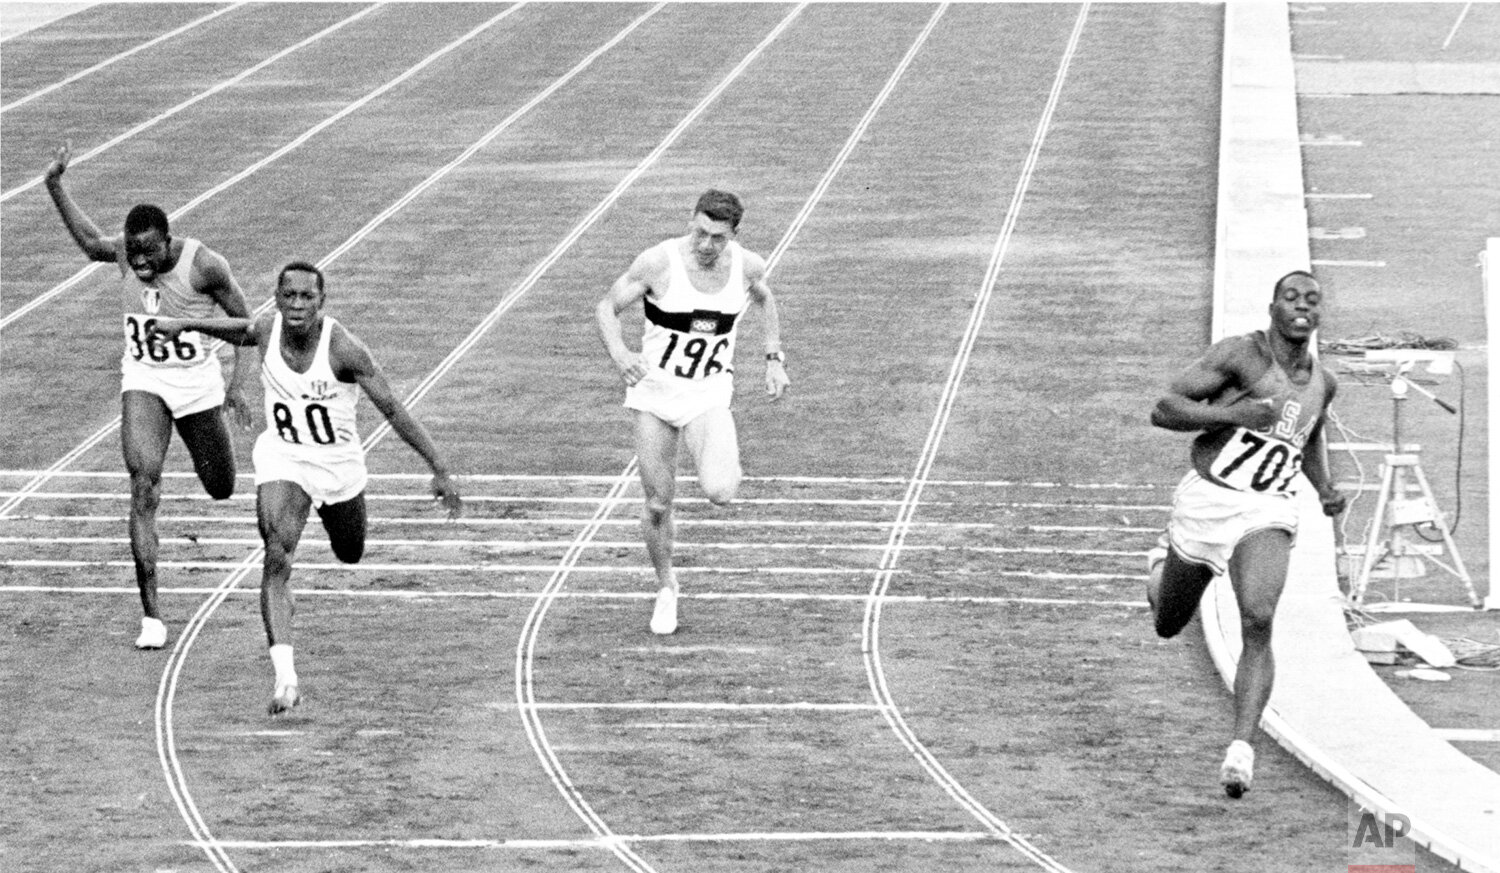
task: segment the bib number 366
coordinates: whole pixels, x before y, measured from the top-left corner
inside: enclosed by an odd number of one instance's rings
[[[135,361],[149,360],[158,364],[174,360],[185,362],[195,360],[198,355],[197,345],[178,336],[166,341],[159,336],[153,337],[151,332],[156,322],[155,318],[144,317],[128,313],[124,317],[126,352]]]

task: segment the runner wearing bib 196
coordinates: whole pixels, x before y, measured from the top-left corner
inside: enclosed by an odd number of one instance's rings
[[[669,266],[666,287],[658,293],[654,289],[643,298],[644,326],[641,357],[650,365],[642,379],[627,387],[625,407],[651,414],[678,429],[713,408],[730,408],[733,389],[733,358],[739,318],[750,302],[743,274],[744,249],[730,241],[724,249],[730,265],[724,286],[708,294],[698,290],[688,276],[679,240],[675,239],[658,244],[658,257],[665,258]]]
[[[262,381],[265,392],[266,428],[255,445],[258,526],[265,545],[260,606],[274,672],[274,689],[269,711],[273,716],[291,710],[301,699],[292,648],[293,601],[289,586],[293,557],[312,509],[318,512],[334,555],[346,564],[359,561],[363,555],[367,526],[364,490],[368,477],[354,413],[362,389],[393,430],[423,457],[433,472],[431,491],[454,517],[461,511],[461,499],[430,436],[395,395],[365,344],[322,310],[325,299],[324,275],[315,265],[297,260],[285,266],[277,277],[276,312],[257,319],[159,319],[151,337],[166,343],[194,330],[240,345],[259,345],[263,351]]]
[[[647,550],[660,584],[650,627],[655,633],[668,634],[676,631],[678,583],[672,565],[674,530],[672,515],[679,444],[685,441],[704,494],[718,506],[732,501],[741,478],[737,433],[731,411],[733,359],[740,316],[753,304],[763,312],[767,366],[765,384],[770,399],[779,399],[789,385],[781,350],[778,313],[763,259],[733,242],[744,208],[735,194],[711,189],[699,198],[690,221],[688,235],[667,240],[641,253],[595,308],[601,339],[627,387],[625,406],[635,411],[636,445],[645,500],[642,527]],[[623,338],[619,313],[639,303],[644,310],[645,326],[641,352],[630,351]]]
[[[1158,547],[1149,553],[1147,596],[1160,637],[1174,637],[1191,619],[1206,588],[1215,575],[1227,573],[1235,591],[1241,618],[1242,651],[1235,680],[1235,729],[1219,775],[1229,796],[1240,797],[1253,780],[1253,741],[1275,677],[1270,642],[1274,612],[1283,588],[1299,518],[1292,497],[1300,472],[1317,490],[1326,515],[1341,513],[1345,500],[1330,479],[1323,436],[1324,418],[1336,392],[1336,381],[1313,356],[1312,341],[1321,313],[1322,292],[1315,278],[1303,271],[1293,271],[1276,282],[1270,307],[1270,329],[1219,341],[1173,381],[1152,412],[1153,424],[1174,431],[1201,432],[1192,445],[1192,467],[1175,490],[1167,532]]]
[[[167,215],[158,207],[143,203],[129,210],[121,236],[107,237],[73,201],[61,180],[71,158],[69,145],[58,147],[44,177],[47,189],[72,238],[91,261],[116,264],[120,268],[124,347],[121,369],[121,445],[131,484],[129,531],[137,584],[144,612],[137,648],[163,648],[168,636],[158,606],[156,513],[160,500],[160,475],[174,428],[182,438],[206,493],[218,500],[233,494],[236,472],[232,443],[220,407],[234,408],[242,428],[251,426],[242,383],[249,373],[236,354],[235,376],[226,390],[219,364],[202,337],[187,333],[171,341],[152,340],[152,326],[158,318],[208,318],[220,311],[235,318],[248,315],[244,297],[224,258],[196,240],[171,237]]]

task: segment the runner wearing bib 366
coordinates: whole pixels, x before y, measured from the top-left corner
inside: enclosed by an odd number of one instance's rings
[[[69,145],[58,147],[44,177],[48,191],[74,241],[92,261],[117,264],[120,274],[124,340],[121,391],[121,443],[131,486],[129,533],[137,583],[144,613],[136,646],[145,650],[164,647],[168,635],[158,607],[156,514],[159,503],[162,468],[174,428],[184,441],[205,491],[215,499],[226,499],[233,493],[236,469],[232,443],[220,410],[226,406],[236,411],[240,425],[248,430],[251,419],[242,384],[249,372],[236,354],[235,376],[226,390],[219,363],[202,336],[187,333],[168,341],[152,338],[152,327],[158,318],[208,318],[219,312],[241,318],[248,314],[246,303],[225,259],[196,240],[170,236],[168,217],[159,207],[143,203],[129,210],[121,236],[107,237],[73,201],[61,180],[71,158]]]
[[[1218,574],[1228,573],[1240,609],[1242,648],[1234,685],[1236,728],[1219,775],[1226,792],[1237,799],[1248,789],[1253,777],[1253,739],[1275,678],[1270,642],[1274,612],[1284,586],[1299,517],[1292,496],[1301,473],[1316,488],[1326,515],[1338,515],[1346,502],[1330,479],[1323,436],[1325,414],[1336,393],[1335,378],[1316,361],[1311,344],[1321,313],[1322,291],[1312,275],[1296,270],[1277,281],[1270,309],[1271,329],[1221,340],[1173,381],[1152,412],[1153,424],[1173,431],[1201,431],[1192,446],[1192,467],[1174,492],[1171,517],[1162,543],[1148,555],[1148,597],[1159,636],[1173,637],[1190,621],[1209,582]]]
[[[732,501],[741,479],[738,441],[731,409],[734,344],[741,314],[753,303],[764,317],[767,394],[774,402],[789,386],[780,342],[778,309],[766,278],[766,262],[733,241],[744,209],[737,196],[711,189],[698,198],[686,236],[667,240],[641,253],[595,308],[600,336],[627,387],[625,406],[635,411],[637,452],[645,500],[641,529],[660,586],[650,626],[653,632],[667,635],[676,631],[678,583],[672,565],[674,530],[672,515],[679,442],[685,440],[705,496],[717,506]],[[644,310],[645,326],[641,353],[631,351],[624,342],[619,313],[640,302]]]

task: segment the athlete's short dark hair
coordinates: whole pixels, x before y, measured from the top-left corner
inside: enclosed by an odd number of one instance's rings
[[[124,229],[127,234],[138,234],[153,229],[159,230],[164,236],[169,235],[169,223],[167,215],[160,207],[150,204],[138,204],[131,209],[126,216]]]
[[[1303,270],[1294,270],[1289,272],[1277,280],[1273,286],[1273,298],[1279,297],[1283,289],[1284,283],[1290,279],[1297,277],[1307,278],[1317,282],[1316,278],[1310,272]]]
[[[695,214],[701,213],[715,221],[728,221],[736,230],[744,212],[743,204],[735,194],[717,189],[709,189],[700,196],[695,207]]]
[[[317,287],[320,292],[324,292],[324,274],[319,268],[310,262],[298,260],[290,262],[283,267],[278,275],[277,288],[281,286],[285,275],[290,272],[308,272],[315,275]]]

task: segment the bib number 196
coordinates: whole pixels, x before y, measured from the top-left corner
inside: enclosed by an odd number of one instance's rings
[[[700,364],[702,368],[701,375],[705,377],[724,370],[726,365],[716,359],[729,346],[729,338],[722,338],[717,341],[709,352],[708,339],[695,335],[681,345],[680,356],[686,359],[672,370],[677,376],[690,379],[698,375]],[[658,365],[662,369],[667,369],[679,347],[682,335],[674,331]]]

